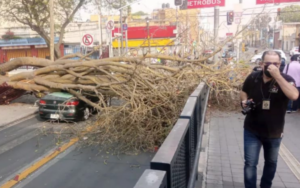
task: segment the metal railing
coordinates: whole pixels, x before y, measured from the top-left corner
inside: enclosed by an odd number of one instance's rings
[[[147,171],[146,169],[137,183],[134,188],[167,188],[167,183],[166,172],[164,171],[155,170],[151,170],[147,169]]]
[[[166,181],[162,181],[158,184],[151,184],[143,187],[160,188],[193,188],[198,177],[197,172],[198,165],[201,149],[201,145],[206,108],[209,94],[209,88],[203,83],[201,83],[190,96],[187,101],[177,122],[150,163],[150,169],[167,173],[165,174],[157,174],[156,179],[163,180],[166,176]],[[141,176],[135,188],[139,188],[137,185],[141,182],[145,182],[149,181],[149,177],[145,176],[145,173],[150,171],[146,170],[142,177]]]

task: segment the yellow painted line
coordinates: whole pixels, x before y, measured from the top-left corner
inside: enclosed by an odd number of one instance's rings
[[[52,153],[46,156],[40,160],[35,163],[31,166],[27,168],[23,171],[15,176],[15,178],[8,181],[0,187],[1,188],[11,188],[34,172],[47,163],[60,154],[79,141],[79,138],[73,138],[67,143],[66,143],[57,149]],[[92,127],[88,127],[86,130],[86,132],[90,132],[92,129]]]

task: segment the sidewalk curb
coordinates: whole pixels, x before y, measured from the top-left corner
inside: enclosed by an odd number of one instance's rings
[[[2,130],[6,128],[21,122],[25,120],[35,116],[37,113],[38,115],[38,109],[34,111],[34,112],[23,116],[10,122],[3,125],[0,125],[0,130]]]

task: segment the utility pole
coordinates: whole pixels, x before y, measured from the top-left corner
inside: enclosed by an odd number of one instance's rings
[[[178,6],[176,6],[176,44],[175,51],[176,55],[178,55],[176,51],[177,51],[177,47],[179,46],[179,30],[178,15]]]
[[[188,43],[188,10],[186,10],[186,20],[185,35],[185,39],[184,52],[182,57],[184,57],[187,51]]]
[[[214,51],[218,50],[217,49],[216,46],[217,48],[218,39],[218,35],[219,19],[219,6],[215,6],[214,11]],[[213,61],[215,64],[216,62],[217,56],[215,55],[214,54]]]
[[[103,47],[102,42],[103,42],[102,37],[102,19],[101,21],[102,17],[102,9],[101,11],[102,7],[102,1],[100,0],[99,7],[99,16],[98,20],[99,28],[99,60],[102,55],[102,45]]]
[[[101,18],[101,14],[100,12],[98,21],[99,27],[99,59],[102,55],[102,29]]]
[[[285,45],[286,47],[285,42],[285,26],[283,20],[282,22],[282,29],[283,33],[282,40],[282,49],[284,52],[285,49]]]
[[[123,54],[123,31],[122,16],[122,7],[121,9],[122,4],[122,0],[120,0],[120,10],[119,8],[120,14],[120,22],[119,20],[120,24],[121,36],[121,54]]]
[[[148,51],[149,55],[151,53],[150,40],[150,34],[149,23],[149,19],[147,16],[146,20],[147,24],[147,31],[148,45],[148,49],[149,53]]]
[[[274,21],[273,34],[273,49],[275,49],[275,31],[277,19],[277,16],[274,17]]]
[[[53,0],[50,0],[49,2],[50,22],[50,60],[53,61],[54,61],[54,7],[53,9],[54,5]]]

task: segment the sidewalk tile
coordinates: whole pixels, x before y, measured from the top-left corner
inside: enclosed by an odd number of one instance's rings
[[[286,187],[287,188],[300,188],[300,184],[298,183],[292,183],[284,182],[284,184]]]
[[[239,114],[234,113],[225,115],[221,113],[211,119],[209,135],[208,150],[207,176],[205,180],[207,188],[244,188],[244,175],[243,171],[244,167],[243,148],[244,150],[243,141],[243,119],[244,117]],[[277,172],[274,179],[272,188],[300,188],[300,183],[280,156],[279,155]],[[260,155],[259,163],[257,167],[257,182],[259,187],[260,180],[262,175],[264,165],[263,150],[261,150]],[[296,147],[298,147],[297,143],[294,144],[290,139],[288,139],[290,144]],[[300,157],[300,151],[296,155]],[[300,134],[300,127],[298,132]]]

